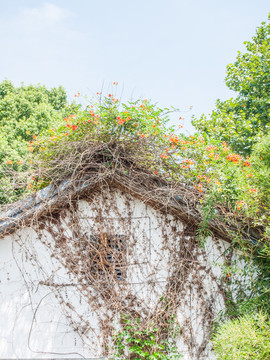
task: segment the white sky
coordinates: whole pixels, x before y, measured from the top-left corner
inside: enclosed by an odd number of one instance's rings
[[[266,21],[270,8],[269,0],[132,0],[53,0],[49,1],[37,0],[0,0],[0,80],[7,78],[18,86],[21,82],[34,84],[41,83],[49,87],[63,85],[66,89],[71,101],[77,91],[90,97],[104,86],[103,92],[110,91],[113,80],[118,82],[118,97],[123,93],[122,98],[150,98],[161,106],[175,106],[182,110],[181,116],[185,116],[185,129],[191,132],[190,116],[211,112],[217,98],[226,99],[233,95],[227,89],[224,82],[226,66],[235,60],[238,50],[244,50],[243,42],[250,39],[255,33],[255,29],[262,21]],[[192,104],[192,111],[186,112]],[[172,118],[178,119],[179,115]]]

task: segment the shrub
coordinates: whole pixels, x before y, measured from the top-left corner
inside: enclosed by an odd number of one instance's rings
[[[213,340],[214,349],[217,355],[219,360],[246,360],[244,359],[253,360],[265,360],[270,358],[270,323],[266,316],[261,313],[253,315],[247,315],[227,322],[222,325],[214,335]]]
[[[180,330],[175,329],[174,318],[169,325],[170,330],[170,334],[167,333],[168,329],[166,329],[165,334],[151,323],[145,327],[140,318],[132,319],[129,316],[122,314],[121,320],[123,329],[118,331],[114,335],[115,352],[112,358],[116,360],[129,359],[138,360],[142,359],[149,360],[170,360],[183,358],[176,348],[174,339]]]

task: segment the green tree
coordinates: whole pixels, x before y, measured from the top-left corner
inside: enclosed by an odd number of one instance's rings
[[[252,40],[244,43],[247,51],[244,53],[238,52],[237,58],[235,62],[227,66],[226,84],[229,88],[237,93],[236,97],[225,101],[217,100],[216,107],[209,119],[204,115],[199,119],[194,119],[193,124],[197,130],[201,131],[208,137],[221,141],[225,141],[229,144],[233,151],[238,152],[244,155],[249,155],[254,144],[258,141],[259,137],[268,132],[270,128],[270,23],[263,22],[260,27],[257,28],[256,33]],[[268,19],[270,21],[270,13]]]
[[[24,159],[28,151],[29,142],[31,143],[36,136],[46,129],[59,123],[68,110],[66,106],[67,104],[67,98],[66,93],[63,87],[48,89],[44,86],[38,85],[21,86],[16,88],[10,81],[6,80],[0,84],[0,179],[1,183],[0,190],[0,203],[7,202],[11,200],[15,200],[17,195],[15,190],[11,195],[7,190],[9,182],[8,169],[19,171],[25,166]]]

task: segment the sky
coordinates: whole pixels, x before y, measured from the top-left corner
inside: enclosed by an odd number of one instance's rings
[[[184,131],[192,134],[191,117],[210,113],[217,99],[226,100],[234,95],[225,85],[226,66],[235,61],[238,51],[244,51],[243,42],[251,39],[261,22],[266,21],[270,10],[269,0],[140,0],[133,1],[125,0],[48,0],[0,0],[0,80],[9,79],[17,86],[21,84],[42,84],[51,87],[63,85],[66,89],[70,103],[78,91],[85,96],[91,97],[102,90],[104,94],[112,92],[112,82],[118,82],[116,96],[125,101],[131,99],[150,99],[161,107],[173,106],[180,109],[180,114],[172,114],[172,122],[177,123],[179,116],[184,118]]]

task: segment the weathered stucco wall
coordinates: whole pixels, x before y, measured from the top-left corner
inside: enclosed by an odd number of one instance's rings
[[[108,189],[77,201],[60,212],[39,220],[36,225],[19,230],[15,233],[0,240],[0,358],[78,358],[83,357],[94,358],[103,357],[105,345],[111,345],[105,341],[106,329],[118,325],[117,311],[132,307],[144,316],[149,316],[156,308],[160,298],[171,291],[178,291],[174,296],[181,333],[177,340],[178,348],[186,360],[214,359],[209,342],[209,330],[215,315],[225,307],[225,301],[221,266],[226,259],[229,243],[208,238],[204,247],[198,246],[189,225],[181,223],[170,215],[162,214],[138,200],[116,190]],[[89,250],[88,244],[95,241],[97,234],[120,237],[125,255],[116,263],[113,259],[114,255],[107,254],[108,265],[99,264],[101,257],[96,249]],[[112,250],[119,252],[115,245],[110,245]]]

